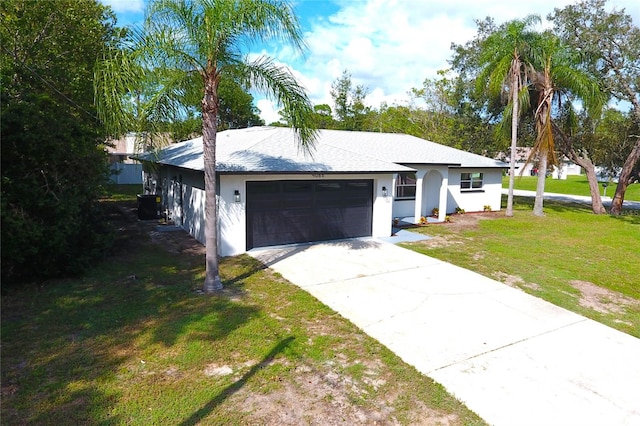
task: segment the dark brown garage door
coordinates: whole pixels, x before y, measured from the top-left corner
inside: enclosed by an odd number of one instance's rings
[[[323,180],[321,181],[283,181],[247,182],[247,249],[266,246],[367,236],[371,235],[372,218],[373,180]]]

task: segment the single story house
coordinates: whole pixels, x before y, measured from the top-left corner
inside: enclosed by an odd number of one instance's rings
[[[530,154],[532,148],[526,147],[516,147],[516,159],[515,170],[516,176],[537,176],[538,167],[537,160],[526,163],[526,161]],[[576,176],[582,174],[582,168],[563,155],[558,156],[558,166],[550,166],[548,172],[553,179],[567,180],[567,176]],[[510,164],[510,151],[508,152],[500,152],[495,158]]]
[[[377,237],[391,236],[394,218],[400,218],[415,224],[438,208],[437,220],[444,221],[447,214],[462,208],[467,212],[501,209],[502,173],[508,166],[503,162],[449,147],[408,135],[351,131],[319,130],[314,148],[309,152],[299,147],[293,129],[276,127],[253,127],[220,132],[217,136],[216,163],[220,253],[224,256],[240,254],[257,247],[368,236]],[[204,243],[204,174],[202,137],[168,146],[158,152],[139,155],[139,159],[152,164],[158,186],[156,190],[170,219]]]
[[[111,183],[118,184],[137,184],[143,182],[142,164],[131,158],[132,155],[143,152],[136,142],[136,134],[130,133],[116,140],[109,140],[105,148],[109,154],[109,163],[111,171]]]

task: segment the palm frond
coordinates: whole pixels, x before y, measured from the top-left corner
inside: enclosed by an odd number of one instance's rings
[[[314,147],[317,132],[314,126],[312,105],[306,94],[304,87],[299,84],[294,76],[287,68],[277,65],[273,59],[266,57],[261,57],[251,62],[245,62],[237,65],[243,75],[250,79],[251,85],[270,99],[281,105],[287,114],[296,133],[301,147],[310,153]]]

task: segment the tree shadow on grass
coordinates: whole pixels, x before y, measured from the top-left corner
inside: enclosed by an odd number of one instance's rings
[[[623,210],[621,215],[616,216],[612,215],[611,217],[617,220],[633,225],[640,225],[640,210]]]
[[[204,406],[193,414],[187,419],[180,423],[180,426],[189,426],[198,424],[202,420],[218,406],[242,388],[258,371],[271,363],[275,357],[287,347],[295,338],[291,336],[282,340],[275,346],[271,350],[260,362],[256,364],[237,381],[224,389]]]
[[[127,423],[113,409],[120,397],[119,386],[113,375],[128,374],[151,342],[169,346],[193,339],[214,341],[222,339],[260,313],[261,308],[226,296],[204,297],[193,293],[194,284],[198,286],[200,270],[194,267],[195,255],[170,253],[151,243],[147,238],[122,245],[126,251],[96,266],[83,278],[62,280],[11,288],[2,297],[2,362],[0,366],[2,383],[2,424],[110,424]],[[242,282],[235,275],[251,274],[241,267],[226,278],[235,283],[227,285],[237,294],[242,292]]]

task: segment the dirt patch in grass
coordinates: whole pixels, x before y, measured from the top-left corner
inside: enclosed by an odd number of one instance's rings
[[[445,426],[465,424],[469,420],[447,410],[434,409],[432,405],[420,399],[420,391],[405,389],[406,383],[399,381],[380,357],[366,352],[366,347],[354,350],[365,338],[362,334],[338,334],[343,337],[340,342],[332,347],[334,354],[330,359],[318,363],[310,362],[292,363],[284,359],[242,362],[236,365],[212,363],[204,366],[203,374],[210,377],[221,376],[232,376],[236,383],[242,383],[258,370],[266,370],[275,365],[284,372],[268,377],[266,386],[255,388],[251,386],[238,387],[237,392],[230,392],[228,402],[246,415],[250,424],[273,425],[403,425],[441,425]],[[181,231],[168,232],[159,230],[156,224],[138,222],[151,241],[171,253],[204,256],[204,246],[185,232]],[[336,336],[336,322],[344,321],[338,314],[331,314],[330,318],[308,320],[300,319],[309,336],[309,344],[314,344],[315,340]],[[275,310],[269,316],[283,323],[283,331],[289,332],[285,319]],[[282,278],[266,269],[264,275],[275,282],[285,282]],[[226,288],[220,297],[231,297],[232,289]],[[396,412],[399,404],[402,408],[401,413]],[[358,374],[350,374],[352,369]]]
[[[465,243],[459,239],[459,234],[465,231],[476,229],[480,221],[487,220],[493,220],[504,216],[504,212],[478,212],[474,213],[456,214],[449,216],[451,221],[442,223],[435,223],[420,227],[424,233],[429,234],[433,238],[420,242],[431,248],[441,248]],[[482,257],[482,254],[477,255]]]
[[[377,395],[377,390],[384,387],[388,391],[387,381],[393,381],[392,373],[385,371],[385,365],[378,361],[374,367],[370,365],[363,371],[363,377],[358,377],[345,373],[343,369],[348,367],[346,357],[340,357],[317,365],[301,363],[292,368],[295,380],[277,376],[271,378],[278,385],[267,393],[253,392],[243,389],[236,397],[242,410],[251,415],[252,423],[267,425],[399,425],[403,424],[422,425],[457,425],[462,422],[458,415],[430,408],[423,402],[414,398],[410,411],[404,412],[405,421],[398,420],[395,405],[398,399],[409,390],[398,387],[392,392]],[[371,404],[370,400],[375,400],[375,404]]]
[[[451,229],[455,230],[459,229],[464,230],[473,229],[478,226],[478,222],[482,220],[491,220],[504,217],[504,211],[487,211],[485,212],[477,212],[458,214],[450,215],[450,222],[442,224],[437,224],[434,226],[446,226]]]
[[[608,315],[609,313],[620,314],[625,312],[627,308],[636,308],[640,307],[640,301],[626,296],[611,290],[603,288],[589,282],[577,280],[573,280],[569,282],[574,288],[578,289],[581,293],[579,300],[580,305]]]
[[[528,288],[532,290],[540,290],[541,286],[535,283],[530,283],[526,282],[520,277],[515,275],[511,275],[503,272],[497,272],[493,274],[496,280],[497,280],[512,287],[521,289],[524,288]]]

